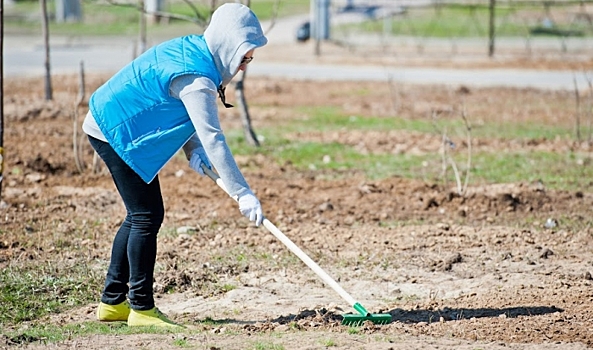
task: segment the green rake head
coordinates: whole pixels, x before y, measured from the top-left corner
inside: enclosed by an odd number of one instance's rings
[[[343,315],[342,325],[354,326],[354,327],[363,325],[366,321],[370,321],[374,324],[378,324],[381,325],[390,323],[392,320],[391,314],[372,314],[367,311],[360,303],[355,303],[353,306],[354,309],[360,313],[358,314],[347,314]]]

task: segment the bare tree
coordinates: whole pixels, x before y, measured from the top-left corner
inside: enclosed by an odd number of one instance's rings
[[[138,7],[142,9],[143,9],[143,11],[139,13],[139,36],[138,45],[139,45],[138,49],[135,53],[135,57],[139,56],[141,54],[145,51],[146,51],[147,42],[146,35],[146,15],[144,11],[145,7],[145,3],[143,0],[139,0],[139,2]]]
[[[250,145],[259,147],[259,141],[255,132],[253,129],[251,121],[251,117],[245,96],[245,79],[247,75],[247,66],[245,70],[239,73],[235,80],[235,94],[239,106],[241,117],[241,123],[243,126],[243,134],[245,134],[245,139]],[[266,33],[267,33],[273,28],[276,23],[276,19],[278,15],[278,10],[280,7],[280,0],[275,0],[272,12],[272,19]],[[251,6],[251,0],[246,0],[244,4],[246,6]],[[241,0],[236,0],[236,2],[241,3]]]
[[[592,142],[592,138],[593,116],[593,85],[592,81],[591,76],[586,73],[584,73],[588,86],[588,102],[587,106],[588,128],[588,134],[587,141],[590,146]]]
[[[1,201],[2,187],[3,181],[4,159],[3,139],[4,127],[4,106],[3,102],[4,98],[3,71],[3,64],[0,64],[0,203]],[[0,0],[0,57],[3,57],[4,29],[4,1]]]
[[[464,182],[462,184],[460,172],[455,161],[448,151],[456,147],[455,143],[448,137],[446,129],[441,131],[436,122],[439,112],[433,109],[432,115],[433,127],[441,134],[442,140],[442,151],[441,155],[442,163],[442,171],[441,175],[445,183],[445,187],[447,184],[447,170],[450,166],[453,171],[457,186],[457,193],[463,196],[467,191],[467,189],[471,172],[472,156],[472,142],[471,127],[467,118],[466,113],[465,102],[462,106],[461,117],[464,123],[467,139],[466,139],[468,150]]]
[[[495,52],[495,18],[496,0],[490,0],[489,5],[489,45],[488,49],[489,57],[493,57]]]
[[[466,172],[464,184],[461,193],[464,194],[466,193],[468,185],[471,172],[472,160],[472,132],[471,134],[472,129],[470,124],[467,118],[466,112],[466,108],[465,103],[463,103],[462,110],[461,118],[463,119],[465,128],[466,128],[467,146],[468,150],[467,153]]]
[[[113,1],[115,0],[107,0],[107,3],[114,6],[129,7],[136,9],[139,13],[139,30],[138,45],[133,56],[136,57],[145,51],[147,47],[147,40],[146,36],[147,26],[146,16],[148,15],[161,18],[162,19],[178,19],[194,23],[200,26],[205,26],[210,17],[204,18],[193,4],[188,0],[183,0],[192,10],[195,16],[194,17],[159,11],[147,11],[144,0],[140,0],[136,3]],[[214,5],[216,0],[211,0]],[[210,13],[212,13],[212,9]]]
[[[49,28],[47,10],[47,0],[40,0],[40,3],[42,15],[42,29],[44,41],[45,53],[45,96],[46,100],[52,100],[52,88],[51,84],[50,61],[50,57],[49,34]]]
[[[580,95],[577,82],[575,77],[573,74],[573,79],[574,87],[576,108],[575,119],[575,131],[577,142],[581,142],[581,112],[580,99]]]
[[[73,122],[73,148],[75,164],[80,174],[84,171],[84,166],[83,162],[81,158],[82,148],[82,142],[77,142],[79,141],[79,137],[78,133],[79,129],[79,110],[85,99],[85,84],[84,65],[82,61],[80,62],[79,81],[79,91],[77,100],[75,103],[73,112],[72,116]]]
[[[203,17],[198,10],[192,3],[187,0],[183,0],[192,10],[195,16],[187,16],[173,13],[158,11],[148,11],[144,8],[143,1],[141,1],[138,3],[120,2],[112,0],[107,0],[107,3],[114,6],[129,7],[134,8],[142,14],[145,15],[154,15],[165,18],[170,19],[177,19],[186,21],[194,23],[200,26],[204,26],[208,23],[209,17],[207,18]]]
[[[244,89],[245,87],[245,82],[247,71],[247,66],[244,71],[240,72],[235,80],[234,86],[236,98],[238,103],[238,107],[240,110],[241,119],[246,140],[250,145],[258,147],[260,146],[259,140],[257,138],[256,134],[253,129],[250,115]],[[274,26],[280,4],[280,0],[276,0],[274,4],[272,19],[270,26],[266,31],[266,33]],[[250,7],[252,1],[248,0],[245,3],[246,6]],[[241,3],[241,0],[236,0],[236,2]]]

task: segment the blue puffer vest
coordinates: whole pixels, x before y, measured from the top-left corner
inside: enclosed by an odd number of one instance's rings
[[[165,165],[196,131],[181,100],[169,96],[169,85],[175,77],[185,74],[196,74],[210,78],[218,88],[221,83],[221,78],[202,35],[190,35],[167,41],[151,48],[119,71],[90,97],[89,107],[99,127],[109,143],[121,158],[147,183],[151,182]]]

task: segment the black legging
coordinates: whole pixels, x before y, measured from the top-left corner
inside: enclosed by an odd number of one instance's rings
[[[90,144],[104,161],[111,174],[116,187],[123,201],[127,211],[125,219],[117,232],[113,241],[110,263],[101,299],[103,303],[115,305],[125,301],[127,296],[132,308],[138,310],[148,310],[154,308],[153,287],[153,276],[157,250],[157,235],[164,218],[164,208],[158,176],[149,185],[120,158],[109,144],[89,136]]]

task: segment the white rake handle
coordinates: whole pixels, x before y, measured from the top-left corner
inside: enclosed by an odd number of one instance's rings
[[[357,303],[353,297],[349,294],[330,276],[316,263],[284,234],[271,222],[265,218],[263,220],[263,225],[293,253],[312,270],[327,284],[345,300],[351,307]],[[201,166],[207,176],[211,178],[222,189],[228,194],[228,192],[222,180],[218,175],[206,166]]]

